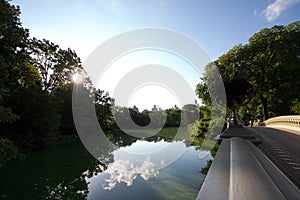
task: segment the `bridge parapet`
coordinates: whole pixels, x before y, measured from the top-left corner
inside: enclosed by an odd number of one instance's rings
[[[271,118],[269,119],[264,122],[267,127],[274,127],[274,128],[278,127],[292,129],[300,131],[300,115],[291,115],[287,116],[282,116]]]
[[[300,191],[267,157],[253,144],[251,135],[245,128],[239,127],[231,127],[224,132],[221,144],[202,186],[198,194],[197,199],[202,200],[218,199],[221,200],[244,199],[255,199],[259,200],[266,199],[299,199]]]

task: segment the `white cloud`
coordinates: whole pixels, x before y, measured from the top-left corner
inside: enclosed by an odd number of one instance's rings
[[[295,4],[299,2],[299,0],[274,0],[276,1],[270,4],[262,11],[262,15],[264,15],[264,16],[268,22],[270,22],[274,20],[279,17],[282,12],[290,7],[290,6]]]

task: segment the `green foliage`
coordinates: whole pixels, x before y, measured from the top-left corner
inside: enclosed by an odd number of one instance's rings
[[[172,108],[170,108],[166,110],[167,115],[167,119],[165,125],[165,127],[179,127],[179,126],[181,122],[181,109],[179,109],[176,105]]]
[[[19,148],[24,152],[28,152],[43,146],[51,141],[56,139],[59,133],[64,134],[76,134],[72,113],[72,104],[73,74],[78,72],[83,73],[80,59],[73,50],[69,49],[66,50],[62,49],[57,45],[45,39],[39,40],[35,38],[29,39],[29,35],[28,31],[22,27],[19,16],[20,12],[19,7],[11,5],[6,0],[0,0],[0,88],[0,125],[1,131],[0,136],[9,138]],[[88,78],[86,78],[84,83],[91,96],[94,91],[96,91],[96,99],[95,104],[99,123],[109,129],[113,122],[111,112],[111,99],[108,95],[94,89]]]
[[[160,110],[152,111],[144,110],[141,112],[139,112],[138,108],[134,106],[133,108],[119,107],[115,107],[115,112],[114,114],[117,119],[122,119],[117,121],[122,123],[121,127],[131,128],[128,122],[130,116],[136,125],[141,126],[145,126],[149,125],[151,121],[150,116],[151,114],[153,120],[154,120],[151,124],[152,128],[159,127],[174,127],[185,126],[187,127],[191,125],[199,119],[199,113],[196,105],[190,104],[186,104],[188,105],[184,105],[182,109],[180,109],[175,105],[174,107],[164,110]],[[166,117],[166,121],[165,124],[162,124],[163,120],[162,117]],[[117,126],[117,124],[114,124],[115,129]],[[129,112],[130,115],[126,114]]]
[[[18,117],[12,110],[9,105],[8,100],[10,94],[14,88],[13,86],[17,83],[18,78],[11,72],[15,69],[21,69],[22,63],[26,58],[26,54],[23,53],[26,46],[27,39],[28,35],[28,31],[21,27],[21,23],[19,17],[20,11],[19,7],[10,5],[7,1],[1,0],[0,3],[0,67],[0,119],[0,123],[12,123],[16,121]]]
[[[196,92],[197,96],[201,99],[203,104],[209,106],[211,105],[211,100],[210,95],[208,89],[208,87],[206,83],[199,83],[196,88]]]
[[[201,174],[206,175],[207,175],[208,172],[213,162],[213,160],[211,159],[209,160],[207,160],[206,166],[205,166],[200,170]],[[219,144],[217,142],[214,147],[210,150],[212,156],[214,159],[219,148]]]
[[[112,126],[114,122],[112,111],[112,108],[113,100],[109,95],[108,93],[103,91],[99,89],[94,91],[95,99],[94,103],[95,103],[96,114],[100,125],[102,129],[107,130],[109,130]]]
[[[300,82],[298,76],[300,72],[300,62],[299,58],[300,46],[300,23],[297,22],[287,26],[275,26],[269,29],[263,29],[259,32],[255,34],[249,39],[249,43],[246,47],[248,48],[250,53],[248,76],[249,81],[254,88],[253,99],[257,99],[256,103],[260,104],[262,107],[263,120],[271,116],[285,115],[290,114],[290,108],[292,104],[292,101],[300,95],[299,90]]]
[[[23,158],[23,157],[19,152],[17,148],[10,140],[2,138],[0,138],[0,167],[3,166],[7,163],[12,160],[14,160],[18,159]]]
[[[69,84],[73,81],[72,79],[72,75],[82,70],[81,62],[80,59],[75,52],[70,49],[64,50],[59,48],[59,46],[45,39],[41,40],[34,38],[30,40],[29,51],[31,57],[32,63],[39,71],[41,76],[42,81],[41,82],[43,91],[47,91],[51,93],[57,88],[61,85],[65,84]]]
[[[141,112],[134,106],[133,108],[119,107],[115,107],[115,114],[114,112],[115,117],[123,120],[119,120],[123,127],[127,127],[129,130],[130,128],[127,120],[130,120],[128,115],[125,114],[129,111],[130,116],[134,123],[138,125],[139,126],[147,126],[151,122],[150,115],[151,114],[154,121],[152,122],[153,128],[158,127],[179,127],[180,124],[185,122],[181,118],[182,110],[180,109],[175,105],[174,107],[165,110],[161,110],[153,111],[144,110]],[[163,116],[166,115],[166,120],[165,124],[162,124],[162,120],[161,117]],[[186,115],[185,113],[186,119],[186,123],[190,119],[186,118],[189,116],[187,111]],[[117,124],[114,124],[114,127],[117,127]]]
[[[215,157],[220,145],[218,144],[220,143],[216,143],[214,147],[210,150],[212,157],[215,158]]]
[[[201,116],[199,120],[195,122],[192,126],[191,131],[193,137],[205,137],[208,130],[209,125],[211,118],[211,107],[207,106],[200,106],[199,108],[200,116]]]
[[[12,101],[15,113],[17,113],[20,118],[13,126],[8,127],[11,132],[10,136],[22,150],[27,152],[35,149],[46,144],[47,140],[58,130],[61,122],[61,118],[58,112],[59,108],[58,99],[43,92],[41,90],[32,88],[21,91],[15,94]]]
[[[72,109],[72,96],[73,84],[63,84],[58,87],[53,93],[54,98],[58,100],[56,100],[57,105],[56,105],[59,116],[61,118],[61,122],[59,128],[62,134],[67,135],[72,135],[76,134],[76,130],[73,118]]]
[[[300,80],[298,76],[300,72],[300,21],[284,26],[275,26],[271,28],[265,28],[254,34],[249,40],[248,44],[235,46],[215,61],[207,65],[205,75],[203,79],[206,84],[198,84],[197,91],[198,95],[202,100],[205,105],[209,105],[207,88],[206,85],[214,76],[209,68],[213,69],[212,64],[216,65],[223,79],[226,92],[227,100],[228,113],[235,112],[241,107],[247,106],[247,110],[241,110],[240,113],[246,121],[257,119],[264,120],[270,117],[297,113],[297,109],[294,102],[300,95]]]
[[[291,111],[296,114],[300,115],[300,100],[298,99],[294,101],[293,102],[293,106],[291,107]]]
[[[145,126],[149,124],[150,122],[150,115],[149,117],[150,111],[146,110],[144,110],[141,112],[139,112],[137,108],[134,106],[133,108],[129,108],[129,110],[130,116],[135,123],[140,126]]]
[[[7,108],[0,105],[0,123],[12,123],[14,122],[19,118],[18,115],[12,113],[12,112],[11,108]]]
[[[253,113],[250,113],[250,109],[251,110],[246,104],[245,106],[241,106],[238,111],[238,115],[242,120],[244,123],[244,125],[250,125],[250,120],[251,122]]]
[[[11,5],[5,1],[1,1],[1,7],[0,46],[0,61],[1,65],[0,76],[0,112],[1,110],[0,124],[2,131],[2,135],[13,140],[18,147],[23,147],[26,142],[32,146],[36,146],[37,140],[43,139],[44,131],[52,130],[49,126],[55,125],[56,118],[52,117],[50,112],[51,108],[48,99],[40,94],[41,79],[37,69],[30,64],[31,59],[27,51],[28,47],[28,31],[22,28],[19,16],[20,13],[19,8]],[[52,120],[46,120],[50,118]]]
[[[225,114],[226,95],[224,90],[224,86],[221,75],[220,77],[217,63],[212,62],[205,65],[205,73],[202,79],[203,82],[197,85],[196,92],[201,101],[204,105],[200,107],[200,120],[194,124],[193,128],[192,135],[198,137],[203,137],[208,136],[209,138],[213,138],[220,133],[220,124],[223,124],[224,120],[226,120],[221,117]]]
[[[199,120],[200,114],[196,105],[192,104],[186,104],[188,105],[184,105],[182,109],[182,117],[181,121],[183,126],[188,126],[194,123]]]
[[[208,160],[205,167],[201,168],[200,172],[202,173],[200,174],[207,175],[208,172],[213,161],[214,160],[209,159],[211,160]]]

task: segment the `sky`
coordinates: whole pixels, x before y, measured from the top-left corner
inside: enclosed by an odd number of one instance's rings
[[[187,36],[194,40],[204,49],[211,60],[215,60],[235,45],[242,43],[245,44],[252,35],[263,28],[269,28],[275,25],[285,25],[300,20],[300,0],[250,0],[246,1],[236,0],[185,0],[109,0],[47,0],[43,1],[37,0],[13,0],[12,3],[20,6],[21,10],[21,20],[24,27],[30,29],[30,36],[40,39],[45,38],[57,44],[62,48],[70,48],[76,51],[83,63],[95,48],[113,36],[123,32],[141,28],[152,27],[171,29]],[[176,95],[172,97],[171,91],[165,88],[157,89],[146,86],[144,92],[140,90],[140,96],[133,94],[131,99],[129,99],[129,106],[138,105],[142,108],[150,109],[150,103],[152,106],[155,102],[146,102],[154,96],[155,91],[159,91],[156,97],[162,97],[163,90],[166,94],[163,99],[168,103],[162,103],[163,107],[181,103],[176,100]],[[199,81],[199,75],[191,70],[186,70],[188,73],[187,77],[193,88]],[[102,83],[102,88],[112,93],[113,88],[108,87],[109,84]],[[181,66],[182,69],[192,68],[186,63]],[[146,91],[152,94],[151,97],[145,97]],[[168,55],[166,59],[177,57]],[[111,78],[110,81],[118,81]],[[117,68],[114,73],[118,73]]]

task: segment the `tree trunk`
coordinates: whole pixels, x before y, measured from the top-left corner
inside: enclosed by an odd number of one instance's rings
[[[267,120],[269,118],[268,113],[268,107],[266,106],[268,106],[266,98],[265,99],[262,95],[261,98],[263,109],[263,121]]]

